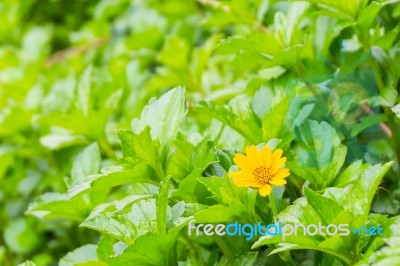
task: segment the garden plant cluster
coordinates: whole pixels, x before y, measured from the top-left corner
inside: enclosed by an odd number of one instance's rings
[[[44,266],[203,265],[400,265],[400,70],[400,0],[311,0],[297,1],[261,0],[83,0],[0,0],[0,265]],[[259,226],[281,224],[324,227],[327,233],[317,234],[226,234],[222,229],[247,224]],[[328,233],[347,226],[349,234]],[[193,229],[203,223],[201,234]],[[216,228],[212,236],[207,228]]]

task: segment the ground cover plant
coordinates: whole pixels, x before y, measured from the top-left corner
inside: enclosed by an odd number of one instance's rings
[[[178,0],[24,1],[0,0],[0,265],[99,265],[400,265],[400,101],[398,96],[400,72],[400,1],[339,0],[335,1],[215,0]],[[207,234],[206,226],[254,225],[273,224],[304,225],[297,234],[261,234],[249,227],[240,234],[230,235]],[[327,227],[333,228],[348,225],[348,234],[330,233]],[[324,234],[303,232],[315,225],[326,228]],[[194,228],[200,224],[204,225],[199,234]]]

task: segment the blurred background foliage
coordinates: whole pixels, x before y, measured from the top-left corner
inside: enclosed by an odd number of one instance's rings
[[[15,265],[29,259],[40,265],[54,265],[70,251],[85,245],[98,243],[100,233],[79,225],[92,210],[101,203],[118,199],[137,190],[154,194],[155,187],[108,190],[86,195],[72,207],[65,207],[66,193],[78,177],[96,174],[104,167],[112,167],[129,152],[120,148],[120,139],[134,137],[116,130],[129,129],[133,118],[138,117],[151,98],[160,96],[178,85],[186,88],[185,109],[188,113],[174,144],[177,150],[192,149],[188,152],[176,153],[170,171],[178,176],[194,161],[183,163],[195,146],[208,135],[218,149],[231,148],[241,149],[249,143],[262,143],[274,138],[283,139],[289,145],[296,135],[306,138],[316,127],[322,135],[330,130],[326,125],[304,122],[306,118],[328,122],[338,133],[333,133],[331,149],[337,149],[339,141],[347,146],[346,165],[360,159],[372,164],[391,160],[395,162],[383,184],[373,208],[376,212],[389,215],[398,214],[400,205],[399,174],[400,145],[398,96],[400,68],[396,66],[400,60],[400,6],[398,1],[316,1],[234,0],[230,1],[132,0],[71,1],[63,0],[0,0],[0,265]],[[339,94],[344,81],[346,89],[367,104],[356,120],[342,116],[340,110],[351,108],[351,97],[338,104],[328,93],[336,88]],[[31,206],[31,213],[26,213],[30,205],[54,200],[58,203],[43,210]],[[334,182],[333,178],[315,182],[315,188],[322,189]],[[294,189],[300,194],[304,178],[293,178]],[[209,253],[208,263],[219,260],[220,253]],[[294,150],[288,158],[300,158],[302,150]],[[301,177],[301,167],[293,165],[293,172]],[[212,244],[206,241],[201,244],[211,250]],[[59,265],[75,265],[66,259]],[[103,237],[101,241],[107,246],[109,239]],[[91,165],[79,166],[80,161]],[[188,260],[185,265],[197,264]]]

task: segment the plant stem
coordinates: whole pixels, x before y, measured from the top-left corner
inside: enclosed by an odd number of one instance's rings
[[[223,253],[227,258],[232,258],[234,255],[236,251],[231,250],[231,249],[227,243],[228,242],[225,242],[223,238],[212,235],[214,236],[212,236],[214,240]]]
[[[291,251],[287,251],[279,253],[280,258],[287,264],[285,265],[294,266],[296,265],[291,257],[290,252]],[[278,211],[274,197],[272,193],[268,196],[270,202],[270,206],[272,211],[273,216],[272,219],[274,223],[274,218],[277,217],[278,213]],[[275,248],[275,244],[271,247]]]
[[[218,132],[216,138],[215,136],[214,142],[217,144],[219,141],[225,128],[226,124],[224,123],[222,123],[222,125]]]
[[[57,52],[50,56],[46,61],[46,67],[51,67],[53,64],[64,61],[68,56],[76,56],[81,55],[93,49],[99,48],[103,45],[108,44],[106,43],[110,40],[110,36],[106,36],[94,40],[91,42],[78,46],[73,47],[69,47],[67,48]]]
[[[115,153],[108,143],[105,137],[100,139],[99,138],[98,142],[101,149],[109,158],[116,159],[116,157]]]
[[[291,200],[291,202],[293,202],[299,197],[293,187],[294,186],[288,185],[286,185],[286,189],[288,193]]]
[[[274,218],[278,215],[278,211],[277,209],[275,200],[272,193],[269,195],[268,196],[270,202],[270,206],[272,211],[273,217]],[[274,220],[273,218],[272,220]]]
[[[258,191],[257,189],[253,189],[251,193],[252,193],[251,198],[250,206],[250,210],[252,214],[253,218],[256,223],[261,220],[261,217],[257,214],[256,207],[256,203]]]

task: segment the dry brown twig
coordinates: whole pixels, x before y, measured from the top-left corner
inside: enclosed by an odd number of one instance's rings
[[[384,133],[387,137],[392,138],[392,132],[389,126],[383,122],[380,122],[380,127]],[[367,114],[371,114],[369,115],[375,114],[366,103],[362,103],[361,106],[362,110]]]
[[[109,37],[102,37],[104,38],[95,39],[94,41],[78,46],[69,47],[65,49],[59,51],[51,55],[46,61],[46,66],[48,67],[58,62],[59,62],[72,55],[80,55],[92,49],[95,49],[105,44],[109,41]]]

